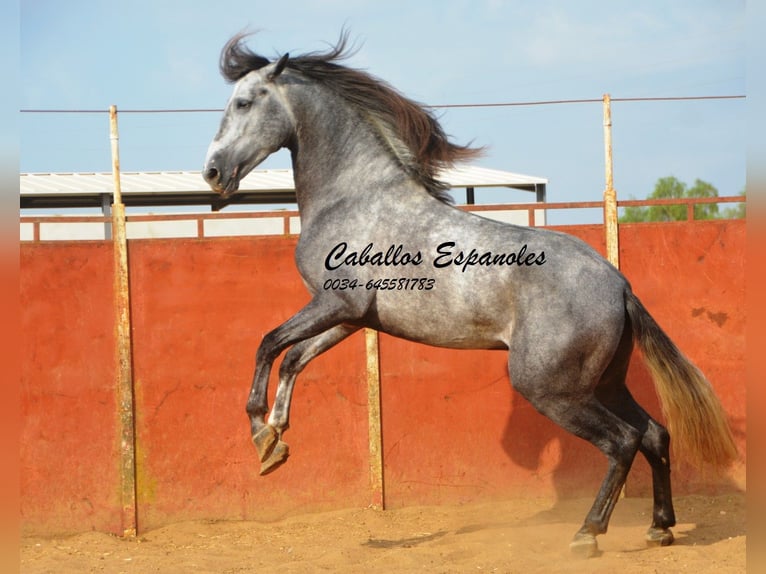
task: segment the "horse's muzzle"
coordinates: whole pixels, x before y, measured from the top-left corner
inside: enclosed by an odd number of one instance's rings
[[[205,164],[202,172],[202,176],[214,192],[221,194],[224,192],[224,187],[221,183],[221,172],[218,167],[216,167],[214,161],[210,161]]]
[[[218,184],[220,178],[220,174],[217,168],[211,166],[203,171],[203,177],[208,184],[215,188]]]
[[[226,197],[237,191],[239,185],[239,181],[237,177],[238,167],[235,167],[227,182],[222,181],[222,175],[220,170],[213,165],[208,165],[203,169],[202,176],[214,192]]]

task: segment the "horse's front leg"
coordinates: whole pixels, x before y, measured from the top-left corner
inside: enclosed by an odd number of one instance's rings
[[[282,441],[283,434],[289,427],[290,406],[295,382],[298,375],[312,359],[335,345],[357,331],[359,327],[345,324],[341,324],[311,338],[299,342],[289,349],[280,366],[279,375],[279,381],[273,407],[267,423],[260,432],[269,440],[273,441],[273,448],[267,458],[263,459],[260,474],[265,475],[275,470],[285,462],[289,454],[288,445]]]
[[[268,411],[268,382],[273,362],[287,347],[318,336],[327,331],[340,334],[334,328],[347,321],[359,318],[364,313],[358,306],[345,304],[341,298],[326,299],[314,298],[310,303],[290,319],[266,335],[259,346],[256,356],[256,367],[246,409],[250,419],[252,438],[262,464],[262,474],[279,465],[287,456],[287,445],[281,442],[281,434],[287,427],[279,428],[265,422],[265,417]],[[281,397],[288,396],[287,407],[281,406],[284,402],[278,393],[277,403],[281,412],[285,412],[289,406],[289,396],[292,384],[288,381],[282,392]],[[334,340],[332,336],[325,341],[329,344],[314,354],[319,354],[349,334]],[[303,352],[299,350],[293,355],[288,363],[295,361]],[[275,461],[275,457],[280,457],[282,461]]]

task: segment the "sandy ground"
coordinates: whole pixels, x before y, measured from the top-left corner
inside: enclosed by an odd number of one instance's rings
[[[712,497],[694,496],[678,498],[675,505],[679,523],[674,529],[676,544],[663,548],[646,548],[642,537],[650,521],[651,504],[649,499],[625,498],[618,503],[608,534],[599,537],[599,556],[588,559],[572,558],[567,546],[592,501],[574,499],[556,504],[543,500],[518,500],[495,503],[442,507],[419,507],[390,510],[354,509],[291,517],[272,523],[200,521],[176,524],[141,534],[132,541],[96,532],[58,538],[22,538],[21,573],[101,572],[116,573],[218,573],[269,572],[290,573],[317,572],[422,572],[445,573],[488,572],[515,573],[583,572],[594,573],[740,573],[746,570],[745,494],[732,494]]]

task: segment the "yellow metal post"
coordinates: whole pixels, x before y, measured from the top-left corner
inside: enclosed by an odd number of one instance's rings
[[[368,391],[369,451],[369,458],[371,497],[371,507],[378,509],[384,509],[384,491],[383,468],[381,412],[380,377],[379,360],[379,344],[378,331],[366,327],[365,332],[367,381]]]
[[[121,451],[121,497],[123,537],[137,536],[137,528],[135,449],[134,395],[132,369],[132,351],[129,284],[125,208],[121,194],[117,115],[116,105],[109,108],[112,164],[114,183],[114,199],[112,213],[112,233],[114,253],[114,289],[115,299],[116,333],[117,387],[119,408]]]
[[[603,114],[605,157],[605,173],[606,185],[604,193],[604,216],[606,239],[607,258],[615,267],[619,269],[619,245],[617,205],[616,192],[613,185],[611,115],[610,94],[603,94]]]

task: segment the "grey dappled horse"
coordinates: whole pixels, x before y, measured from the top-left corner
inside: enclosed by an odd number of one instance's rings
[[[371,75],[339,64],[346,55],[346,33],[329,51],[270,61],[246,48],[243,34],[232,38],[221,52],[222,75],[235,85],[219,129],[208,150],[203,175],[213,189],[225,198],[236,192],[240,180],[268,156],[285,146],[291,153],[302,229],[296,251],[296,265],[313,298],[302,310],[265,336],[257,351],[255,375],[246,407],[264,475],[285,462],[289,451],[282,438],[289,425],[289,409],[296,377],[310,361],[364,326],[420,343],[458,349],[508,349],[512,386],[541,412],[566,430],[594,444],[608,459],[608,471],[593,505],[570,547],[586,557],[597,551],[596,535],[604,533],[636,453],[640,451],[652,467],[654,502],[653,519],[646,538],[650,545],[669,545],[674,539],[669,527],[675,524],[670,482],[669,433],[634,401],[624,382],[635,339],[644,354],[666,414],[676,451],[716,466],[726,466],[737,454],[724,412],[705,378],[680,352],[637,299],[625,277],[584,242],[565,234],[495,222],[454,208],[437,174],[441,168],[476,157],[481,150],[451,144],[432,114]],[[280,369],[274,405],[268,420],[267,387],[273,361],[288,347]]]

